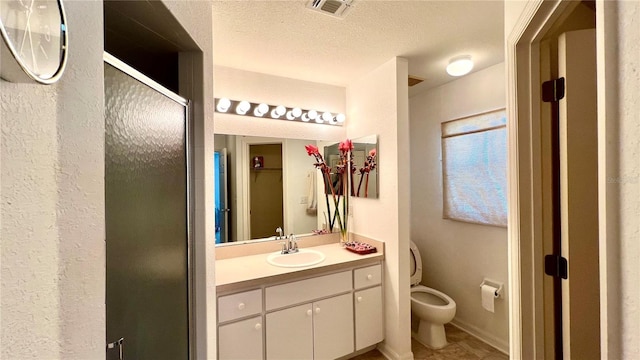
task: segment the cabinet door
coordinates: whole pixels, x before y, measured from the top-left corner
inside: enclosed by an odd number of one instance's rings
[[[383,315],[382,292],[381,286],[355,292],[354,294],[355,304],[356,344],[356,351],[378,343],[384,339],[383,328]]]
[[[218,336],[218,345],[219,359],[223,360],[227,359],[232,360],[248,360],[263,359],[262,316],[257,317],[220,326]]]
[[[334,297],[319,301],[313,303],[314,355],[314,360],[322,360],[335,359],[354,352],[354,333],[353,310],[352,296],[351,293]]]
[[[294,360],[313,359],[313,341],[312,304],[306,304],[270,313],[266,315],[266,349],[267,359],[275,359],[282,360],[289,359]]]

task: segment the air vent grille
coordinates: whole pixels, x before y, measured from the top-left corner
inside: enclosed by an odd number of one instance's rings
[[[306,7],[312,10],[328,15],[339,18],[344,18],[352,6],[353,0],[312,0],[307,3]]]
[[[322,5],[321,10],[334,14],[337,12],[342,5],[342,2],[334,0],[328,0]]]

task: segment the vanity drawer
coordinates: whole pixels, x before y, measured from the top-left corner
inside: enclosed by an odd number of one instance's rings
[[[375,265],[371,266],[354,270],[354,288],[358,289],[375,285],[381,284],[381,267],[380,263]]]
[[[223,322],[261,313],[262,309],[262,289],[257,289],[240,293],[224,296],[220,296],[218,299],[218,322]]]
[[[329,296],[350,291],[352,287],[351,271],[345,271],[343,272],[321,276],[304,280],[268,287],[266,289],[266,309],[267,311],[292,305],[302,303]]]

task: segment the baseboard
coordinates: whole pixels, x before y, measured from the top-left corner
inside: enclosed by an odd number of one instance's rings
[[[379,344],[377,348],[382,354],[386,358],[390,360],[413,360],[414,358],[413,354],[411,351],[402,355],[398,354],[397,352],[390,348],[384,342],[380,344]]]
[[[479,340],[488,344],[505,354],[509,356],[509,346],[508,342],[498,338],[491,334],[477,327],[459,320],[455,318],[450,324],[468,333],[473,336]]]

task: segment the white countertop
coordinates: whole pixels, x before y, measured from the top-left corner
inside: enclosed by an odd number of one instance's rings
[[[361,255],[347,250],[337,243],[333,243],[305,248],[322,252],[326,257],[322,262],[311,266],[290,268],[271,265],[267,261],[267,257],[274,252],[232,258],[216,261],[216,288],[218,292],[227,292],[242,288],[287,280],[293,277],[312,275],[321,272],[353,266],[364,265],[382,260],[384,256],[382,246],[378,246],[376,253]]]

